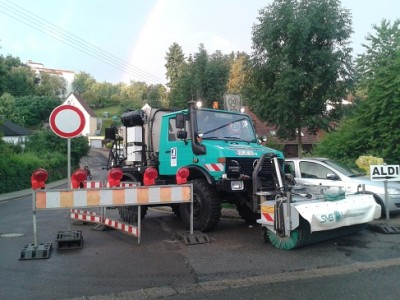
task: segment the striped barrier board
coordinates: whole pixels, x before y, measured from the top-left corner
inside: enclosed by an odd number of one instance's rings
[[[86,211],[75,209],[71,209],[70,212],[73,213],[81,214],[92,215],[97,215],[97,213],[93,211]]]
[[[82,188],[89,189],[101,188],[106,187],[110,187],[110,184],[101,180],[94,180],[90,181],[83,181],[82,184]],[[139,185],[137,183],[129,182],[121,182],[119,186],[120,187],[135,187]]]
[[[127,183],[125,187],[103,188],[92,188],[92,184],[87,183],[86,186],[91,188],[51,190],[34,190],[32,199],[33,205],[34,245],[38,245],[37,241],[36,218],[36,210],[55,209],[71,209],[70,216],[73,219],[100,224],[114,228],[137,237],[140,244],[141,230],[141,226],[140,209],[137,226],[131,225],[105,217],[105,211],[107,207],[116,206],[134,206],[147,205],[185,203],[191,203],[191,215],[193,214],[192,190],[192,184],[153,186],[130,186],[136,183]],[[91,211],[83,211],[78,208],[94,208],[102,208],[103,212],[101,216]],[[193,234],[193,225],[191,216],[190,233]]]
[[[135,187],[139,185],[137,183],[129,182],[120,182],[119,188],[120,187]],[[108,181],[105,185],[106,187],[110,187],[110,185]]]
[[[138,227],[118,221],[112,219],[106,218],[105,219],[103,223],[104,224],[108,226],[119,230],[124,232],[136,236],[134,237],[139,237],[139,232]]]
[[[100,188],[104,186],[103,182],[101,181],[84,181],[83,184],[83,188]]]
[[[166,185],[164,186],[145,186],[122,188],[81,189],[67,190],[35,190],[35,195],[36,209],[49,209],[72,208],[105,207],[114,206],[144,205],[159,204],[186,203],[191,202],[191,185],[176,185],[170,186]]]
[[[128,224],[105,217],[105,218],[96,215],[96,213],[90,212],[88,212],[90,214],[86,214],[87,212],[83,211],[71,210],[70,216],[71,218],[72,219],[89,222],[94,223],[102,224],[107,226],[124,232],[132,235],[136,237],[139,237],[139,231],[137,226],[132,225]]]
[[[103,223],[102,220],[102,218],[103,217],[92,214],[79,213],[75,213],[71,212],[70,215],[71,219],[74,219],[82,221],[90,222]]]

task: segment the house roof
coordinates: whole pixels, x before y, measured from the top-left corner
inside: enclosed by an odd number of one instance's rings
[[[277,126],[271,125],[266,122],[262,122],[255,113],[250,110],[249,107],[245,107],[246,112],[255,123],[256,133],[260,135],[266,135],[269,139],[281,144],[290,145],[297,145],[298,143],[297,139],[293,140],[288,140],[280,139],[273,134],[274,131],[277,131]],[[316,135],[309,134],[305,128],[302,128],[302,144],[310,144],[312,145],[318,143],[320,139],[323,135],[323,131],[318,131]]]
[[[82,106],[90,116],[95,117],[97,117],[96,116],[95,112],[91,109],[88,103],[82,98],[73,93],[72,93],[69,95],[73,95],[75,98]],[[69,97],[70,96],[66,97],[69,98]]]
[[[24,136],[32,134],[32,131],[25,128],[10,121],[6,120],[0,126],[0,130],[3,134],[3,136]]]

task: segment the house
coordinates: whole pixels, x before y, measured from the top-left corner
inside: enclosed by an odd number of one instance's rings
[[[82,132],[82,135],[87,136],[93,136],[97,134],[98,132],[98,123],[96,115],[94,112],[87,103],[82,98],[78,96],[73,93],[70,93],[69,95],[63,103],[63,105],[71,105],[76,107],[80,109],[84,115],[85,119],[85,126]]]
[[[65,79],[66,81],[66,93],[67,95],[72,92],[73,88],[72,89],[72,84],[74,80],[75,76],[75,74],[73,71],[47,68],[41,63],[35,62],[28,60],[27,64],[25,65],[29,66],[35,73],[40,79],[41,73],[46,73],[50,75],[61,77]]]
[[[266,123],[261,121],[248,107],[245,107],[245,111],[255,123],[256,133],[260,136],[267,136],[267,141],[278,144],[282,144],[284,147],[283,152],[286,157],[294,157],[298,156],[298,143],[297,139],[293,140],[282,140],[276,136],[277,127]],[[310,152],[315,144],[317,144],[324,134],[324,132],[320,131],[315,135],[309,134],[306,129],[303,129],[301,133],[302,137],[302,144],[303,152]]]
[[[10,121],[6,120],[4,122],[0,123],[0,131],[2,135],[2,139],[6,142],[16,144],[22,144],[26,141],[27,137],[33,133],[33,132],[25,128]]]

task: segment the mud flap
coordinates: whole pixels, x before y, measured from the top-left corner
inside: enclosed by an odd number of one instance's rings
[[[185,245],[193,245],[197,244],[210,243],[210,241],[209,237],[205,234],[199,231],[194,231],[193,234],[190,234],[190,232],[185,232],[177,233],[176,235],[179,240],[183,241]]]

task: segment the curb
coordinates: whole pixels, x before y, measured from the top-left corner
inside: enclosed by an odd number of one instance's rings
[[[0,202],[15,200],[31,195],[33,190],[31,189],[24,189],[26,190],[21,190],[19,191],[1,194],[0,195]],[[65,179],[53,182],[46,184],[46,189],[50,189],[59,188],[66,185],[68,181],[68,179]]]

